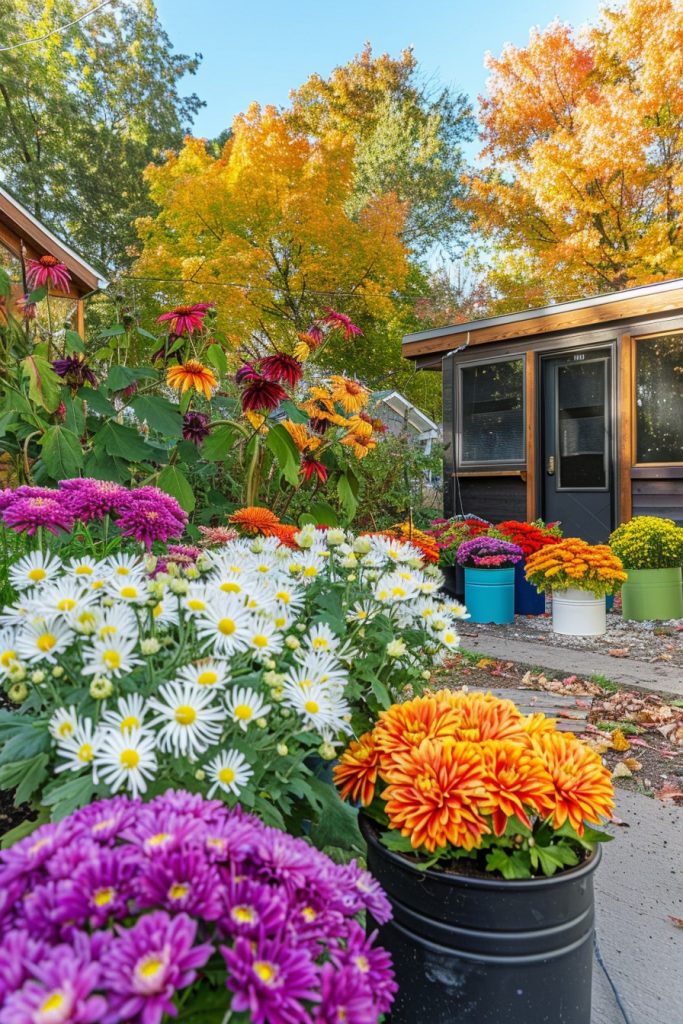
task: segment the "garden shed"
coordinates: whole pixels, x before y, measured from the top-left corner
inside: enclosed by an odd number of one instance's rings
[[[107,286],[108,282],[100,273],[35,217],[5,188],[0,185],[0,268],[7,270],[14,280],[25,280],[24,260],[36,259],[45,254],[52,255],[67,267],[71,278],[69,293],[53,291],[61,319],[73,318],[76,328],[83,337],[84,331],[84,299],[89,295]]]
[[[370,407],[373,414],[382,420],[388,432],[397,437],[407,436],[411,442],[420,444],[425,454],[430,454],[433,442],[439,438],[439,427],[424,413],[399,392],[395,390],[375,391],[370,400]]]
[[[561,520],[565,534],[602,542],[617,524],[639,514],[666,516],[683,522],[683,278],[580,300],[405,335],[402,353],[424,370],[443,370],[444,500],[445,514],[475,513],[495,521],[506,518]]]

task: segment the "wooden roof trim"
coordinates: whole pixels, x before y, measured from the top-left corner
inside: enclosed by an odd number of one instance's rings
[[[8,192],[0,185],[0,222],[4,223],[15,236],[23,241],[30,256],[34,258],[46,253],[56,256],[67,266],[74,282],[83,293],[99,290],[106,288],[109,282],[106,278],[40,222]],[[15,253],[20,258],[21,252]]]
[[[683,310],[683,278],[657,284],[642,286],[606,296],[600,296],[578,302],[562,304],[455,325],[449,328],[438,329],[405,336],[402,347],[402,356],[411,359],[426,355],[445,353],[466,343],[470,346],[517,339],[584,327],[604,325],[631,318]]]

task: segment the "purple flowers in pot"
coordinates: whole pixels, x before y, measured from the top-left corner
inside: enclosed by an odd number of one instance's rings
[[[457,563],[465,567],[474,568],[491,568],[496,569],[513,567],[523,559],[523,551],[519,546],[504,540],[492,537],[478,537],[464,542],[459,546],[457,554]]]
[[[178,1014],[179,1004],[189,1011],[200,990],[205,1007],[208,988],[216,993],[211,1007],[249,1013],[252,1024],[320,1024],[347,1019],[372,1024],[390,1009],[396,987],[388,954],[365,934],[356,916],[367,909],[380,924],[390,917],[389,903],[376,882],[354,862],[337,866],[324,854],[241,811],[187,792],[170,790],[147,804],[121,796],[87,806],[60,822],[44,825],[0,855],[0,1024],[28,1024],[32,1021],[78,1024],[158,1024]]]

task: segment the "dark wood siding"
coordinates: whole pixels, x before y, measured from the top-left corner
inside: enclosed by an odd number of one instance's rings
[[[455,452],[455,412],[454,357],[444,358],[442,367],[443,381],[443,442],[444,446],[443,465],[444,512],[447,517],[456,514],[454,486]]]
[[[679,522],[683,522],[683,479],[667,478],[661,479],[637,479],[632,481],[633,516],[646,515],[659,516],[673,519]],[[666,469],[661,470],[665,473]]]
[[[499,477],[460,477],[457,482],[456,513],[474,514],[495,522],[509,519],[526,520],[526,485],[521,476],[503,476]]]

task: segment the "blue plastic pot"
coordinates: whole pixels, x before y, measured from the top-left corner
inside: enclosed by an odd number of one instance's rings
[[[525,579],[525,561],[523,560],[515,565],[514,596],[514,607],[515,613],[523,615],[534,615],[545,614],[545,592],[538,593],[535,587]]]
[[[470,615],[470,622],[505,624],[513,622],[515,606],[515,568],[471,568],[465,567],[465,604]]]

